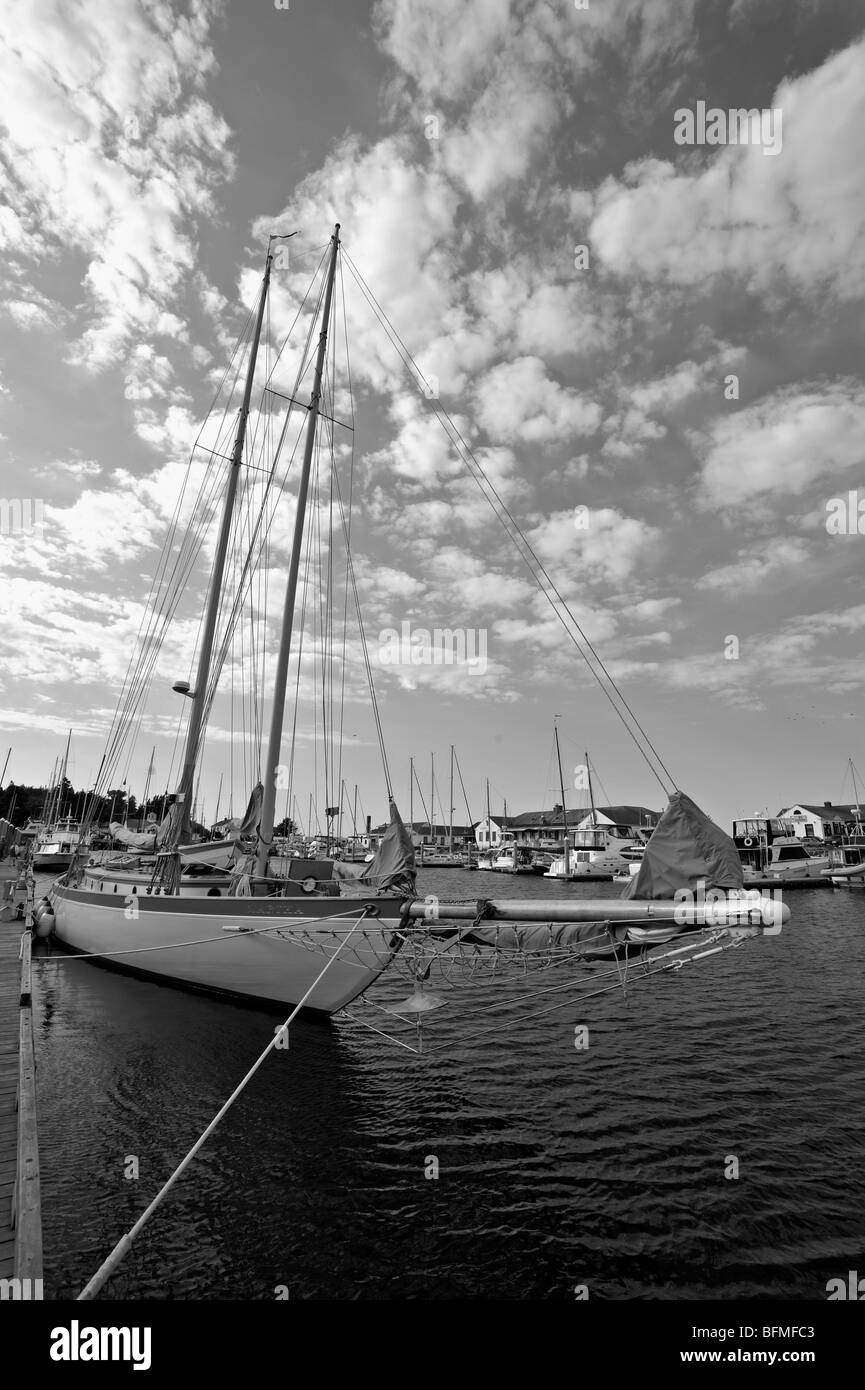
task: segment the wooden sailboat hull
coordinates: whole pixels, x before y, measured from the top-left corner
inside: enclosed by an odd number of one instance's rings
[[[70,951],[104,954],[102,963],[168,983],[289,1008],[300,1002],[367,906],[377,914],[362,922],[303,1006],[328,1016],[360,996],[388,965],[402,942],[397,932],[403,902],[395,899],[327,898],[187,898],[144,894],[123,898],[70,887],[61,882],[53,885],[48,896],[54,911],[55,939]]]

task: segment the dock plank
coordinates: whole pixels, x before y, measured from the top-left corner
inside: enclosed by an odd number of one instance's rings
[[[20,920],[4,921],[0,913],[0,1277],[42,1279],[41,1203],[36,1102],[36,1075],[30,995],[31,986],[29,944],[21,951],[23,924]],[[0,865],[0,901],[4,900],[10,869]]]

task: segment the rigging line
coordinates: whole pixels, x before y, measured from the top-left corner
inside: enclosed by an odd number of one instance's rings
[[[174,563],[173,571],[168,574],[168,565],[184,496],[190,478],[194,454],[213,412],[213,406],[200,428],[189,459],[183,485],[162,557],[151,587],[151,598],[146,605],[127,671],[127,677],[143,641],[152,658],[141,680],[133,680],[124,697],[125,681],[120,696],[114,722],[121,725],[114,738],[120,740],[116,753],[109,752],[105,773],[114,777],[114,764],[125,740],[122,725],[139,706],[150,685],[156,656],[163,642],[167,626],[174,614],[186,580],[203,542],[203,536],[212,518],[212,504],[198,505],[206,492],[201,492]],[[236,361],[235,378],[224,409],[217,442],[227,427],[230,404],[236,390],[244,359],[241,347],[248,338],[255,311],[253,306],[216,393],[214,404],[229,377],[232,362]],[[159,603],[151,605],[152,598],[162,576],[163,597]],[[219,495],[212,471],[205,485],[210,484],[211,501]],[[295,317],[292,330],[300,315],[312,284],[313,278]],[[161,632],[156,635],[161,620]],[[199,638],[201,631],[201,617],[199,623]]]
[[[432,822],[429,815],[424,798],[423,792],[414,763],[412,761],[412,770],[419,795],[426,822],[431,832],[432,826]]]
[[[385,1032],[366,1021],[351,1014],[344,1008],[339,1011],[338,1018],[363,1027],[417,1056],[422,1055],[419,1050],[392,1035]]]
[[[333,561],[334,551],[333,537],[334,491],[333,477],[336,467],[334,444],[334,433],[332,423],[329,432],[329,478],[328,501],[328,583],[327,587],[328,599],[328,686],[327,697],[330,740],[331,795],[329,804],[333,804],[335,789],[333,781],[335,773],[335,750],[334,746],[335,730],[333,699],[333,674],[334,664],[333,645],[334,605],[334,565]],[[333,350],[332,376],[335,382],[335,360],[336,332],[334,331],[329,339]],[[335,389],[331,389],[331,398],[335,409]],[[333,314],[334,324],[336,310],[334,305]],[[328,390],[327,380],[324,388]]]
[[[483,495],[490,501],[485,488],[493,495],[500,510],[490,503],[504,529],[518,549],[539,588],[551,604],[558,619],[576,645],[594,678],[665,793],[669,794],[666,785],[647,755],[647,748],[674,789],[676,784],[645,731],[599,655],[507,506],[475,457],[459,430],[439,402],[427,401]],[[425,383],[423,374],[361,275],[348,253],[344,251],[350,270],[378,320],[406,366],[413,370],[416,380]],[[602,678],[570,632],[562,615],[556,608],[531,565],[537,567],[603,674]],[[643,746],[615,702],[613,693],[627,712],[633,724],[644,740]],[[513,533],[502,518],[502,513],[510,522]]]
[[[152,602],[165,576],[171,549],[182,509],[183,501],[191,473],[194,447],[189,456],[183,482],[169,526],[167,542],[163,547],[161,558],[153,577],[148,597],[143,607],[138,632],[128,663],[111,726],[119,717],[127,682],[134,667],[136,650],[144,632],[148,631],[152,620]],[[232,363],[238,354],[252,320],[253,310],[249,311],[246,324],[237,339],[231,356],[216,391],[206,420],[212,411],[230,373]],[[202,423],[198,438],[204,428]]]
[[[322,760],[325,813],[329,804],[328,773],[328,730],[326,696],[327,670],[327,618],[326,613],[327,597],[323,580],[321,469],[322,450],[320,432],[316,433],[315,448],[314,508],[315,524],[314,542],[315,546],[318,601],[316,607],[316,619],[319,638],[318,653],[320,657],[321,679],[320,693],[321,697]],[[316,685],[314,691],[316,727],[319,711],[318,703],[315,699]],[[316,792],[319,790],[316,776]]]
[[[380,715],[364,626],[351,549],[348,540],[348,534],[338,475],[336,481],[338,506],[344,539],[346,544],[347,567],[350,578],[358,624],[361,647],[376,731],[389,801],[393,801],[393,791]]]
[[[539,1018],[572,1006],[575,1002],[582,1004],[587,1000],[621,989],[620,983],[616,981],[601,988],[580,995],[574,1000],[568,999],[530,1014],[519,1014],[516,1018],[462,1038],[461,1042],[473,1041],[506,1030],[518,1022],[522,1023]],[[669,971],[672,967],[668,965],[661,965],[651,969],[646,969],[641,973],[633,977],[635,982],[643,982],[655,975]],[[731,941],[714,949],[718,950],[727,950],[735,947],[737,943]],[[680,968],[692,962],[688,957],[677,963]],[[704,944],[695,941],[694,946]]]
[[[297,667],[291,737],[287,799],[287,806],[293,793],[297,725],[299,709],[301,670],[305,632],[310,569],[310,549],[306,545],[303,553],[304,571],[297,650]]]
[[[336,960],[351,937],[351,932],[329,958],[322,970],[283,1024],[274,1033],[266,1047],[207,1127],[133,1226],[119,1241],[80,1294],[79,1301],[92,1299],[99,1291],[131,1247],[136,1237],[190,1163],[280,1040],[284,1038],[287,1030],[319,983]],[[356,930],[365,917],[360,917],[352,930]]]
[[[289,410],[283,425],[271,469],[271,476],[266,487],[256,526],[256,542],[259,547],[256,555],[250,549],[244,568],[244,583],[250,583],[249,575],[263,552],[276,517],[278,504],[285,492],[292,464],[295,458],[300,441],[302,430],[297,434],[285,475],[280,483],[276,499],[271,502],[270,516],[267,520],[267,504],[276,481],[277,472],[291,415]],[[219,658],[214,664],[203,727],[205,726],[225,658],[226,644],[223,638],[219,650]],[[298,370],[298,381],[304,370],[303,363],[311,345],[315,320],[314,316],[310,320],[304,355]],[[231,623],[236,622],[239,610],[236,599],[232,610]],[[258,543],[258,535],[264,525],[264,541]]]

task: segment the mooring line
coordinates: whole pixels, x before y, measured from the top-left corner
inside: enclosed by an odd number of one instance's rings
[[[295,1018],[351,937],[351,931],[339,946],[281,1027],[275,1030],[273,1038],[154,1198],[129,1231],[117,1243],[106,1259],[79,1295],[77,1301],[88,1301],[93,1299],[130,1249],[135,1239],[178,1179],[212,1133]],[[364,914],[352,929],[353,933],[366,918]]]

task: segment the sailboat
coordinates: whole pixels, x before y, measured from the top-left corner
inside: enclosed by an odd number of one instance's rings
[[[554,860],[544,877],[574,880],[610,881],[619,874],[628,872],[630,861],[640,857],[640,847],[627,827],[601,824],[596,811],[588,752],[584,753],[590,804],[590,818],[588,826],[584,825],[573,832],[573,848],[570,844],[557,726],[555,738],[558,761],[562,802],[564,849],[562,857]]]
[[[58,776],[49,790],[43,817],[43,823],[34,838],[32,852],[32,867],[36,873],[56,872],[68,868],[73,862],[80,840],[80,827],[70,814],[63,815],[62,801],[65,787],[71,738],[70,730]]]
[[[340,424],[326,366],[341,238],[338,223],[306,297],[315,307],[292,395],[265,386],[264,395],[290,402],[261,503],[272,505],[271,483],[302,381],[312,367],[291,548],[272,686],[269,733],[245,815],[236,819],[223,841],[193,841],[192,806],[208,723],[235,622],[249,595],[249,574],[267,559],[261,536],[265,509],[247,526],[237,525],[236,506],[244,470],[263,472],[250,458],[248,422],[277,235],[269,238],[231,453],[206,450],[224,463],[220,518],[206,594],[194,681],[175,680],[173,690],[189,702],[184,747],[174,798],[159,828],[117,862],[91,863],[82,850],[36,910],[37,929],[68,949],[97,957],[100,962],[168,983],[280,1006],[298,1006],[327,1015],[341,1011],[393,965],[402,964],[421,987],[434,960],[453,960],[466,951],[475,972],[479,946],[489,946],[494,970],[512,957],[524,975],[528,960],[541,964],[644,948],[652,940],[683,936],[682,950],[699,945],[706,930],[732,933],[728,944],[738,944],[739,934],[777,929],[788,910],[722,877],[721,903],[681,902],[669,893],[648,892],[646,902],[502,900],[441,903],[416,897],[414,847],[394,800],[351,560],[350,538],[334,463],[329,476],[331,516],[336,512],[346,544],[346,585],[354,594],[389,809],[389,823],[372,860],[360,873],[330,857],[272,857],[277,787],[283,785],[282,744],[290,658],[300,662],[311,529],[317,518],[310,497],[311,477],[323,453],[334,459],[333,432]],[[111,730],[99,778],[83,818],[85,828],[97,813],[98,788],[108,784],[140,712],[161,637],[175,613],[192,561],[173,567],[162,561],[162,581]],[[230,592],[229,545],[240,533],[251,539]],[[207,507],[194,514],[193,542],[216,511],[211,474],[206,476]],[[308,565],[301,583],[301,558],[305,551]],[[417,990],[404,1009],[417,1009]]]

